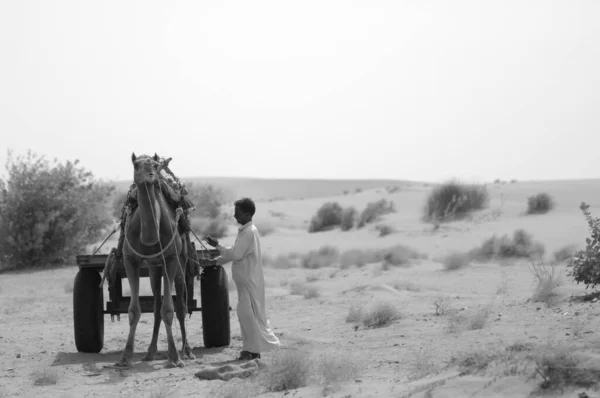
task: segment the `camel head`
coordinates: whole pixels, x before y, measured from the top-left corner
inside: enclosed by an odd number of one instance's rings
[[[136,157],[135,153],[132,153],[132,161],[134,168],[134,182],[139,185],[144,183],[153,184],[158,181],[159,164],[159,158],[157,154],[152,157],[147,155],[143,155]]]

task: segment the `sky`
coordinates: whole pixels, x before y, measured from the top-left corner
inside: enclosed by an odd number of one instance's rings
[[[171,168],[180,177],[225,176],[288,178],[403,179],[416,181],[519,179],[563,179],[600,178],[600,2],[596,0],[514,0],[492,1],[443,0],[162,1],[0,0],[0,164],[3,174],[8,149],[18,155],[30,150],[61,161],[77,159],[99,179],[132,180],[131,153],[172,157]]]

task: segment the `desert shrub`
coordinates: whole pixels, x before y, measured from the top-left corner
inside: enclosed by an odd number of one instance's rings
[[[530,270],[535,278],[536,284],[532,298],[535,302],[543,302],[550,305],[551,300],[555,295],[555,289],[561,284],[560,275],[556,273],[556,267],[553,265],[546,265],[540,262],[541,263],[531,263]]]
[[[361,228],[365,226],[366,224],[371,223],[379,219],[383,215],[396,212],[395,206],[393,201],[388,201],[384,199],[374,202],[368,203],[365,209],[361,212],[358,223],[358,227]]]
[[[559,249],[554,252],[553,255],[554,261],[558,263],[565,262],[571,263],[575,255],[578,251],[576,245],[566,245]]]
[[[49,368],[39,369],[34,371],[31,375],[33,382],[34,386],[45,386],[56,385],[59,379],[59,374],[56,370]]]
[[[302,257],[301,261],[302,267],[310,269],[314,269],[331,266],[332,265],[339,260],[340,254],[338,249],[332,246],[323,246],[315,251],[311,251]]]
[[[300,282],[293,282],[290,287],[290,294],[295,295],[302,295],[305,299],[315,298],[320,296],[320,291],[318,287],[314,285]]]
[[[536,366],[535,371],[542,379],[541,388],[548,390],[553,390],[562,389],[567,386],[573,386],[586,388],[596,385],[600,379],[600,372],[596,367],[586,368],[582,362],[582,358],[573,352],[572,348],[565,345],[551,345],[536,350],[532,356]]]
[[[353,249],[343,252],[340,258],[340,266],[344,269],[354,265],[361,267],[367,264],[382,262],[386,265],[396,266],[409,264],[411,260],[425,258],[425,255],[424,255],[412,248],[401,245],[396,245],[391,247],[382,249],[369,249],[363,250],[357,249]]]
[[[323,386],[323,395],[326,396],[328,392],[337,389],[342,382],[355,379],[361,375],[365,368],[365,367],[351,355],[332,356],[328,355],[322,358],[319,362],[317,370],[318,374],[319,384]]]
[[[552,198],[549,194],[545,193],[539,193],[539,194],[529,197],[527,207],[526,214],[542,214],[546,213],[551,210],[554,206],[554,202]]]
[[[373,250],[368,250],[353,249],[343,252],[340,258],[340,266],[343,270],[351,266],[356,266],[361,267],[367,264],[373,263],[381,261],[382,257],[378,256],[377,252]]]
[[[379,302],[365,308],[360,311],[360,321],[365,328],[377,328],[386,326],[390,324],[395,320],[400,319],[400,314],[396,306],[388,302]]]
[[[56,160],[51,162],[29,150],[26,156],[13,157],[10,150],[6,166],[8,178],[0,180],[0,260],[3,268],[13,268],[22,269],[60,263],[71,260],[75,254],[84,252],[86,246],[99,240],[104,230],[110,223],[109,199],[114,191],[114,186],[95,180],[92,173],[79,166],[79,161],[60,163]]]
[[[190,219],[191,228],[196,234],[203,235],[209,235],[217,239],[226,236],[228,228],[227,223],[223,216],[218,216],[220,217],[212,219],[208,218],[195,217]]]
[[[356,209],[353,207],[349,207],[343,209],[341,216],[340,226],[342,231],[346,231],[351,229],[354,227],[357,217],[358,213]]]
[[[324,231],[340,225],[341,223],[341,219],[343,208],[336,202],[327,202],[320,207],[317,212],[312,218],[310,222],[308,231],[311,233]]]
[[[449,321],[448,330],[451,333],[455,333],[464,330],[478,330],[484,328],[491,312],[491,310],[487,305],[466,313],[453,313],[448,320]]]
[[[120,220],[122,216],[123,207],[126,201],[128,192],[126,191],[124,192],[119,192],[114,195],[112,199],[112,214],[111,214],[114,219]]]
[[[379,232],[379,236],[382,237],[392,234],[395,230],[393,227],[387,224],[380,224],[376,226],[376,230]]]
[[[533,240],[532,235],[522,229],[514,231],[512,239],[507,235],[499,237],[495,235],[483,242],[481,246],[472,250],[469,255],[477,261],[489,261],[495,259],[516,259],[520,258],[537,259],[541,258],[545,251],[543,244]]]
[[[590,238],[586,238],[586,248],[576,253],[573,259],[573,268],[569,274],[577,284],[582,283],[586,284],[586,288],[591,287],[593,288],[600,283],[600,218],[592,217],[587,204],[583,202],[580,207],[588,224],[591,234]]]
[[[482,209],[488,204],[488,193],[485,186],[470,185],[462,184],[456,181],[451,181],[435,187],[428,196],[424,209],[424,220],[429,221],[440,222],[449,221],[462,218],[473,211]]]
[[[270,365],[261,375],[260,380],[266,391],[275,392],[296,389],[307,386],[310,379],[313,362],[310,357],[310,354],[304,351],[288,350],[281,350],[273,355]]]
[[[450,254],[444,258],[443,257],[442,263],[446,270],[455,270],[468,266],[471,260],[470,256],[466,253],[460,253],[456,252]]]
[[[263,263],[268,266],[278,269],[285,269],[294,268],[299,266],[298,262],[299,258],[293,255],[290,254],[286,255],[279,255],[273,258],[268,256],[263,256]]]
[[[378,256],[383,260],[384,264],[394,266],[405,265],[409,264],[411,260],[424,258],[426,256],[419,252],[409,247],[400,244],[394,246],[387,249],[384,249],[378,252]]]

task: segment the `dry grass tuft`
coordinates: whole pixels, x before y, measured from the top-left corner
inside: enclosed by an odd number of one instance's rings
[[[567,264],[571,264],[573,259],[575,255],[578,251],[577,245],[567,245],[557,250],[553,254],[553,258],[556,263],[561,263],[566,262]]]
[[[300,282],[293,282],[290,287],[290,294],[295,295],[300,295],[304,296],[304,298],[308,299],[315,298],[320,296],[320,291],[318,287],[314,285]]]
[[[301,257],[301,263],[304,268],[315,269],[332,266],[333,264],[337,263],[340,257],[339,250],[335,247],[326,245],[321,247],[316,251],[312,251]]]
[[[568,386],[588,388],[597,385],[600,378],[600,369],[597,367],[587,367],[581,357],[575,353],[572,347],[552,344],[545,347],[541,347],[532,355],[536,366],[535,371],[542,379],[541,388],[545,390],[561,390]]]
[[[394,281],[391,286],[396,290],[399,291],[403,291],[418,292],[422,289],[419,286],[411,282],[403,281]]]
[[[507,235],[499,237],[493,236],[482,243],[481,246],[471,250],[469,254],[473,260],[480,261],[515,259],[539,259],[543,257],[545,250],[545,246],[541,243],[533,240],[532,235],[522,229],[514,231],[512,238]]]
[[[437,316],[442,316],[448,313],[449,308],[450,310],[450,305],[449,298],[444,296],[439,296],[434,300],[435,314]]]
[[[356,359],[350,356],[326,356],[321,359],[318,368],[318,375],[319,383],[323,388],[323,396],[333,392],[338,389],[341,383],[358,378],[362,374],[366,367],[363,363],[356,361]]]
[[[396,231],[395,228],[387,224],[379,224],[374,228],[379,232],[379,236],[382,237],[389,235],[395,232]]]
[[[551,305],[556,295],[555,289],[562,283],[559,273],[557,274],[555,265],[546,265],[540,262],[541,263],[531,263],[530,270],[534,276],[536,281],[536,284],[532,298],[535,302],[543,302],[549,305]]]
[[[360,323],[367,328],[376,328],[388,326],[390,324],[394,321],[401,318],[401,315],[396,306],[388,302],[376,302],[369,306],[360,308],[353,306],[351,306],[349,313],[346,318],[346,322]]]
[[[449,320],[448,331],[451,333],[456,333],[465,330],[476,330],[483,329],[487,323],[491,310],[489,307],[485,306],[477,309],[477,310],[467,313],[456,313],[450,316]]]
[[[443,257],[442,263],[445,269],[450,271],[451,270],[456,270],[465,267],[470,264],[471,260],[470,256],[465,253],[453,252],[455,253],[450,254],[444,258]]]
[[[292,390],[307,386],[309,384],[313,363],[309,352],[298,350],[280,350],[272,357],[270,365],[260,376],[260,381],[266,391],[273,392]]]
[[[59,378],[59,373],[54,369],[47,368],[43,369],[37,370],[32,373],[33,384],[36,386],[42,386],[57,385]]]

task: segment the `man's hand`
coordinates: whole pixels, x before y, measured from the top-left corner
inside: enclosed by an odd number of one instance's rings
[[[217,247],[219,245],[219,241],[216,239],[212,238],[212,237],[207,235],[204,239],[209,245],[213,247]]]

